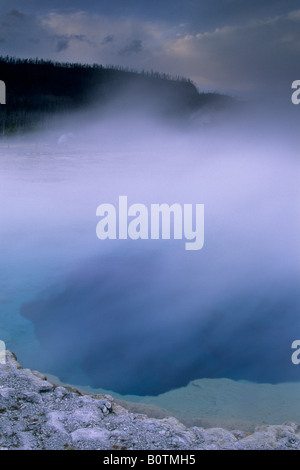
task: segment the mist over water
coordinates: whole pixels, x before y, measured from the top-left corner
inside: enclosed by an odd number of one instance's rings
[[[2,305],[1,337],[10,349],[22,352],[26,365],[58,376],[63,381],[108,389],[122,394],[155,395],[187,384],[193,379],[223,377],[273,383],[299,380],[299,370],[291,361],[291,344],[300,334],[299,249],[299,163],[297,148],[300,120],[292,105],[275,114],[273,108],[256,107],[218,115],[207,111],[194,116],[187,127],[177,123],[168,124],[153,114],[147,116],[138,110],[133,113],[97,115],[96,110],[61,122],[48,131],[17,140],[11,139],[1,145],[0,172],[2,205],[0,209],[2,267],[1,271]],[[96,207],[102,203],[111,203],[117,207],[119,195],[127,195],[129,204],[141,203],[147,206],[154,203],[205,204],[205,242],[202,251],[185,251],[184,240],[99,240],[96,236]]]

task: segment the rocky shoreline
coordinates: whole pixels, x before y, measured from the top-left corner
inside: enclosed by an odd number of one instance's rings
[[[150,418],[143,414],[130,412],[108,395],[94,395],[81,392],[74,388],[55,385],[39,372],[28,369],[23,369],[12,352],[6,350],[6,362],[0,365],[0,450],[180,450],[300,450],[300,424],[290,422],[279,425],[267,425],[257,426],[252,434],[239,430],[228,430],[217,427],[205,429],[200,427],[186,427],[175,418],[170,417],[161,419]]]

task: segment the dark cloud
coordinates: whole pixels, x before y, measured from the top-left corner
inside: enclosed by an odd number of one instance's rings
[[[102,0],[97,2],[90,0],[61,1],[55,0],[27,0],[25,7],[23,0],[4,1],[0,4],[1,37],[5,43],[2,53],[22,57],[42,57],[57,60],[121,65],[138,69],[146,69],[189,77],[200,87],[228,91],[261,88],[286,87],[288,83],[296,78],[300,43],[300,17],[293,0],[190,0],[186,1],[178,0],[160,2],[144,0]]]
[[[8,14],[8,15],[18,19],[21,20],[23,20],[25,16],[25,15],[18,10],[16,9],[11,10]]]
[[[56,48],[56,51],[59,52],[66,50],[69,46],[69,38],[62,38],[58,40]]]
[[[93,44],[92,42],[87,39],[85,35],[79,34],[81,35],[70,35],[62,36],[58,37],[57,43],[56,46],[56,50],[57,52],[61,52],[66,50],[69,48],[71,40],[75,40],[81,42],[86,42],[91,45]]]
[[[95,2],[95,0],[26,0],[26,8],[29,11],[47,11],[56,9],[61,11],[72,10],[79,10],[108,15],[115,17],[125,16],[155,20],[162,20],[172,22],[187,22],[190,28],[201,30],[210,30],[223,25],[243,24],[253,19],[259,19],[282,14],[297,7],[295,0],[187,0],[166,0],[162,2],[159,0],[127,0],[102,0]],[[14,9],[20,8],[24,9],[24,0],[14,0]],[[11,8],[11,0],[4,0],[3,8]]]
[[[113,42],[114,40],[114,36],[112,35],[107,35],[107,37],[106,35],[101,43],[103,45],[105,45]]]
[[[130,56],[131,54],[135,54],[143,51],[143,45],[141,40],[136,39],[131,42],[131,43],[127,45],[118,52],[119,55],[122,56]]]
[[[0,13],[1,33],[2,42],[5,42],[5,52],[3,49],[1,54],[23,57],[42,56],[42,51],[47,51],[51,43],[52,46],[52,39],[47,32],[35,14],[24,13],[15,8],[3,14]]]

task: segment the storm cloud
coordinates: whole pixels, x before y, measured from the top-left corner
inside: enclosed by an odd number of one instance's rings
[[[134,40],[129,44],[119,51],[119,55],[123,56],[127,56],[141,52],[143,49],[142,41],[137,39],[135,40]]]
[[[200,88],[241,93],[264,92],[282,93],[298,75],[297,67],[300,45],[300,10],[295,9],[295,1],[227,1],[214,0],[210,2],[198,1],[185,2],[181,1],[164,2],[130,1],[125,3],[120,1],[67,1],[62,2],[36,1],[21,2],[16,0],[12,2],[4,2],[0,8],[1,36],[3,40],[2,53],[23,57],[39,57],[65,61],[110,64],[144,70],[151,70],[190,77]]]

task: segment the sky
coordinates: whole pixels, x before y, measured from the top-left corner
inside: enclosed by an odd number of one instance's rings
[[[300,35],[300,0],[108,0],[0,0],[0,54],[24,58],[35,57],[64,61],[94,63],[132,68],[136,70],[152,70],[177,76],[189,77],[200,89],[214,91],[228,91],[234,94],[259,92],[276,94],[290,89],[292,81],[299,79]]]

